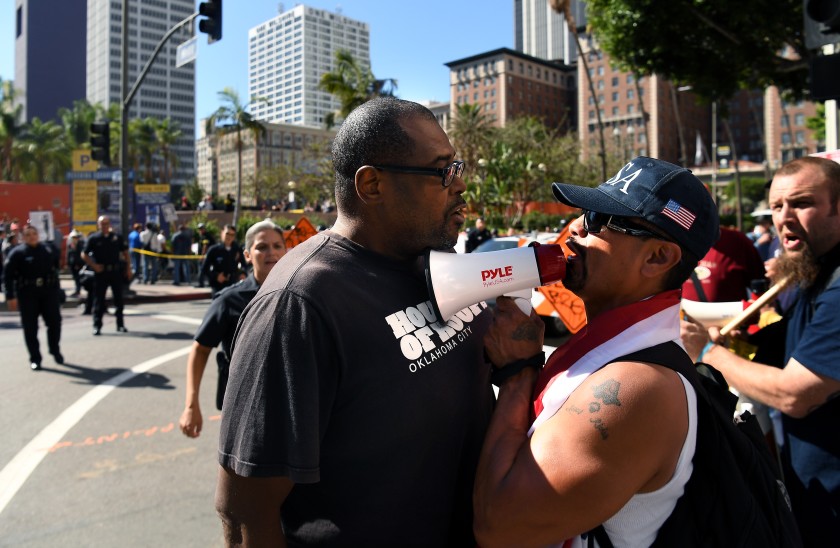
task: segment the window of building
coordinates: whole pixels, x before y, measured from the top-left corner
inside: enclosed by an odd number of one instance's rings
[[[797,131],[795,135],[796,144],[801,145],[805,144],[805,135],[803,131]]]
[[[611,85],[616,88],[619,84],[619,78],[617,77],[612,77],[611,81]]]
[[[635,90],[631,89],[628,89],[627,92],[627,99],[634,99],[635,95]]]
[[[16,38],[21,36],[22,32],[22,12],[23,6],[19,6],[16,12]]]
[[[611,98],[612,96],[612,101],[618,101],[618,92],[612,92]]]
[[[597,83],[597,89],[602,90],[600,89],[604,89],[604,82],[603,80],[599,80]]]
[[[634,104],[631,104],[627,105],[627,113],[629,114],[633,114],[635,110],[635,106]]]
[[[612,108],[612,114],[613,116],[617,116],[619,113],[619,107],[615,106],[613,107]]]
[[[804,126],[805,124],[805,117],[803,113],[798,113],[795,115],[795,119],[794,124],[797,126]]]

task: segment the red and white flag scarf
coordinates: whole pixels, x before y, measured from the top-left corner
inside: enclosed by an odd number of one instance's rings
[[[619,357],[669,341],[676,341],[681,347],[679,318],[680,302],[680,290],[669,290],[638,302],[608,311],[595,318],[563,345],[553,352],[539,376],[534,392],[537,396],[533,403],[533,422],[528,432],[529,436],[544,422],[553,416],[562,406],[573,391],[592,373]]]

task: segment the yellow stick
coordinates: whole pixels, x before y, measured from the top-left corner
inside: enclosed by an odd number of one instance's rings
[[[725,336],[732,330],[739,326],[740,324],[766,304],[775,298],[780,291],[788,284],[788,278],[784,278],[779,282],[774,285],[757,299],[746,309],[728,323],[721,329],[720,334]]]

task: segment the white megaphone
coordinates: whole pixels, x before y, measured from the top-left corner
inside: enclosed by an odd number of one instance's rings
[[[561,246],[556,244],[541,244],[534,242],[528,246],[494,252],[459,254],[429,250],[426,254],[425,273],[432,306],[439,318],[445,322],[461,309],[479,302],[504,295],[525,298],[516,300],[525,314],[530,314],[530,292],[537,287],[550,284],[563,279],[566,272],[566,260]],[[520,304],[524,300],[528,308]]]

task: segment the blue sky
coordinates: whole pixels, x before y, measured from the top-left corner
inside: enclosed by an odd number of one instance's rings
[[[448,70],[445,63],[501,47],[513,48],[513,0],[432,0],[425,2],[395,2],[391,0],[345,0],[338,2],[311,0],[303,4],[335,12],[339,7],[345,16],[369,23],[371,35],[371,60],[373,73],[378,78],[395,78],[398,83],[397,96],[411,100],[449,101]],[[222,40],[212,45],[206,44],[206,35],[199,34],[199,48],[196,70],[196,117],[201,118],[212,113],[218,105],[217,92],[228,86],[237,90],[244,100],[247,96],[247,35],[249,29],[277,15],[279,2],[266,0],[227,0],[224,7]],[[5,80],[14,79],[14,0],[0,0],[0,76]],[[299,2],[284,2],[285,9],[290,9]]]

